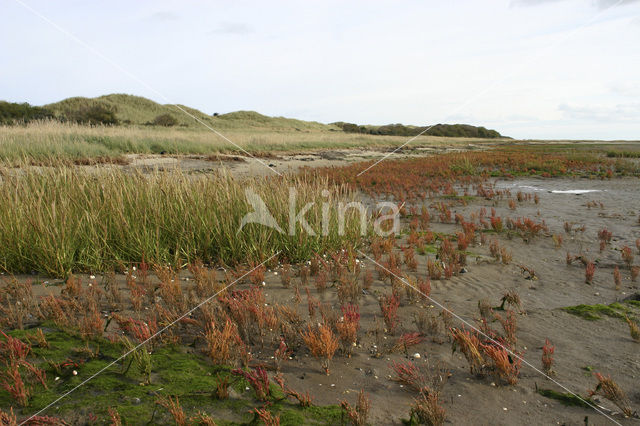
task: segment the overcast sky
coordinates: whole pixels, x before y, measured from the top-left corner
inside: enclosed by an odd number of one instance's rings
[[[640,139],[640,1],[614,0],[350,1],[226,1],[170,1],[0,0],[0,99],[41,105],[73,96],[92,97],[110,93],[128,93],[148,97],[162,103],[181,103],[209,113],[252,109],[264,114],[330,122],[432,124],[438,122],[479,124],[516,138]],[[93,48],[94,52],[44,20],[43,16]]]

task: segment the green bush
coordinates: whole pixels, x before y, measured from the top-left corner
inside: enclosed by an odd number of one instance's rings
[[[10,125],[20,123],[27,123],[36,120],[50,119],[54,117],[53,113],[49,110],[42,107],[32,106],[27,103],[12,103],[4,101],[0,101],[0,124],[5,124]]]
[[[409,137],[423,134],[433,136],[460,137],[489,138],[498,138],[502,137],[499,132],[481,127],[463,124],[456,124],[452,125],[446,124],[437,124],[430,127],[426,126],[408,126],[401,124],[392,124],[380,126],[363,126],[351,123],[340,122],[332,123],[339,127],[346,133],[360,133],[376,135],[393,136],[402,136]]]
[[[178,120],[173,116],[171,114],[165,113],[166,114],[162,114],[155,117],[152,123],[154,125],[164,126],[169,127],[174,126],[178,124]]]
[[[117,118],[115,109],[100,105],[92,105],[88,106],[85,106],[70,112],[65,117],[68,121],[73,121],[78,123],[94,125],[98,124],[113,125],[119,124],[119,120]]]

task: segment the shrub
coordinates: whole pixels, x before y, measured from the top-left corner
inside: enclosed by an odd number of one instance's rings
[[[0,101],[0,125],[11,125],[21,123],[28,123],[32,121],[50,119],[54,118],[52,111],[42,107],[32,106],[27,103],[12,103],[4,101]]]
[[[153,125],[169,127],[174,126],[178,124],[178,120],[172,115],[167,113],[163,114],[161,114],[155,117],[152,122]]]
[[[70,121],[84,124],[95,125],[103,124],[104,125],[116,125],[120,123],[116,116],[116,110],[103,105],[95,104],[97,105],[83,106],[76,110],[68,112],[64,117]]]

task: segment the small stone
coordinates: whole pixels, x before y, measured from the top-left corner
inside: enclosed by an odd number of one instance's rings
[[[422,356],[418,353],[416,353],[411,356],[415,359],[420,359],[421,357]]]

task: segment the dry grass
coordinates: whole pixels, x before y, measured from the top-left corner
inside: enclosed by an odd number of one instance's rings
[[[632,320],[627,316],[625,316],[625,321],[626,321],[628,325],[630,330],[630,334],[633,340],[640,343],[640,327]]]
[[[0,126],[0,159],[12,163],[23,161],[39,164],[58,164],[64,161],[70,162],[95,158],[106,160],[122,159],[122,155],[131,153],[148,154],[158,154],[162,152],[173,154],[187,154],[244,153],[239,147],[251,153],[362,147],[361,148],[389,147],[401,145],[408,138],[399,136],[378,136],[331,131],[313,130],[298,131],[261,128],[246,130],[234,129],[222,130],[223,134],[238,146],[231,144],[205,128],[187,128],[179,127],[165,128],[152,126],[88,126],[69,123],[49,122],[40,122],[22,126]],[[497,140],[420,136],[413,144],[459,145],[482,142],[495,143]]]
[[[595,373],[595,377],[597,378],[598,382],[594,390],[590,391],[590,395],[600,395],[612,402],[627,416],[632,416],[632,411],[630,402],[624,391],[620,388],[616,382],[612,380],[610,376],[605,376],[599,373]]]

